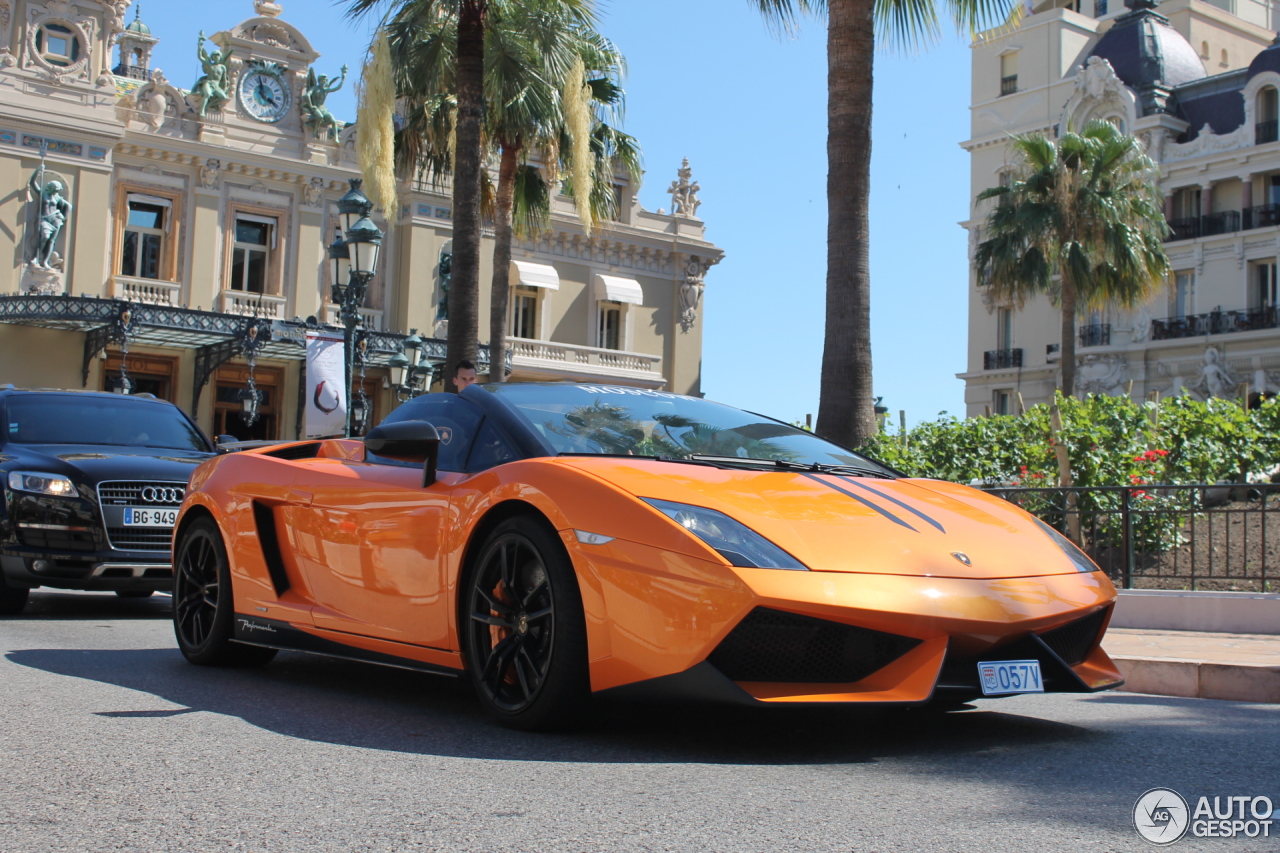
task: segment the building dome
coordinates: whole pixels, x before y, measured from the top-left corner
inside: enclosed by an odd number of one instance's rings
[[[1138,92],[1157,86],[1170,89],[1208,77],[1201,59],[1189,42],[1169,24],[1168,19],[1154,11],[1155,3],[1150,0],[1128,0],[1130,12],[1116,19],[1112,27],[1099,41],[1090,54],[1108,60],[1121,82]]]
[[[151,35],[151,31],[148,25],[141,21],[140,16],[140,3],[136,9],[134,21],[127,25],[126,31],[142,35]]]
[[[1247,77],[1251,78],[1257,74],[1266,71],[1280,72],[1280,33],[1274,41],[1265,49],[1256,56],[1249,65]]]

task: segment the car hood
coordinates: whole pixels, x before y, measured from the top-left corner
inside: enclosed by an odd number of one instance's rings
[[[195,467],[215,454],[164,448],[68,445],[10,445],[5,448],[9,468],[61,473],[90,485],[109,480],[187,481]]]
[[[707,507],[738,520],[795,556],[812,570],[917,576],[996,579],[1076,573],[1075,565],[1026,512],[1001,499],[969,487],[923,479],[890,480],[792,472],[729,470],[683,464],[611,458],[574,458],[561,461],[606,480],[640,498],[652,498]]]

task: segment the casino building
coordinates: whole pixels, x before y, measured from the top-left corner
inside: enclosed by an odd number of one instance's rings
[[[1132,394],[1136,399],[1157,393],[1228,397],[1280,392],[1280,331],[1277,320],[1277,265],[1280,260],[1280,43],[1280,14],[1272,0],[1127,0],[1042,0],[1015,29],[984,33],[972,45],[971,134],[962,145],[971,154],[970,239],[970,261],[991,202],[976,203],[978,193],[1003,181],[1013,168],[1008,155],[1008,134],[1035,132],[1057,135],[1095,118],[1109,121],[1138,136],[1157,165],[1171,233],[1165,247],[1174,270],[1161,294],[1133,311],[1110,309],[1079,319],[1077,393]],[[968,365],[964,374],[968,415],[1012,412],[1020,396],[1027,406],[1049,400],[1057,383],[1061,340],[1058,311],[1044,297],[1020,306],[993,301],[970,267]]]
[[[315,85],[308,72],[355,85],[326,64],[274,0],[254,0],[251,17],[212,35],[199,50],[231,55],[224,68],[229,98],[221,109],[202,110],[202,100],[180,84],[202,77],[195,44],[190,67],[163,71],[150,62],[158,38],[126,0],[0,0],[0,186],[0,255],[11,257],[7,284],[0,284],[0,384],[114,390],[126,374],[134,392],[150,392],[192,412],[206,432],[248,438],[294,438],[302,433],[306,330],[336,326],[327,249],[339,227],[338,202],[357,176],[354,124],[318,134],[303,112]],[[513,246],[509,368],[512,380],[566,379],[699,394],[705,275],[724,253],[705,239],[703,221],[696,216],[698,188],[686,163],[671,187],[679,203],[672,213],[644,210],[624,176],[615,180],[621,214],[587,234],[580,225],[570,198],[558,197],[549,230]],[[405,182],[394,218],[374,218],[384,237],[378,266],[360,313],[365,365],[363,383],[377,421],[398,402],[387,365],[416,331],[426,363],[443,362],[451,245],[449,193]],[[260,415],[251,428],[242,421],[242,394],[250,375],[245,343],[250,342]],[[487,319],[492,241],[486,235],[479,316]],[[191,5],[215,31],[228,4]],[[482,322],[482,373],[489,370]]]

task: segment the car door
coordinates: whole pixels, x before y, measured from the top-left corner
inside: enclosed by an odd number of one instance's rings
[[[298,503],[286,510],[295,556],[315,599],[314,620],[317,627],[442,649],[449,629],[445,553],[450,527],[449,506],[453,485],[464,477],[461,470],[481,419],[479,412],[453,395],[441,395],[452,399],[414,405],[413,417],[434,423],[441,435],[438,482],[423,489],[421,466],[394,462],[367,453],[364,461],[321,459],[299,461],[293,493]]]

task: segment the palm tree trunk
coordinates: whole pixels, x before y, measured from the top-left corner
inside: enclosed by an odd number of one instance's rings
[[[505,361],[507,330],[507,318],[510,287],[509,272],[513,234],[512,217],[516,172],[518,165],[519,145],[502,146],[495,202],[495,242],[493,254],[493,272],[490,301],[490,365],[489,382],[504,382],[506,378]]]
[[[875,434],[869,311],[870,299],[868,206],[870,181],[873,55],[874,51],[874,0],[830,0],[828,7],[828,210],[825,344],[822,363],[817,431],[824,437],[849,447],[858,447]]]
[[[456,158],[453,179],[453,230],[452,273],[446,358],[445,389],[453,389],[452,380],[458,363],[464,359],[478,363],[478,320],[481,219],[480,203],[483,156],[481,148],[481,127],[483,116],[483,91],[484,23],[487,0],[461,0],[459,12],[457,56],[457,93]]]
[[[1076,337],[1075,324],[1077,297],[1074,286],[1064,273],[1062,278],[1061,299],[1061,341],[1060,354],[1061,390],[1064,397],[1073,397],[1076,362]]]

